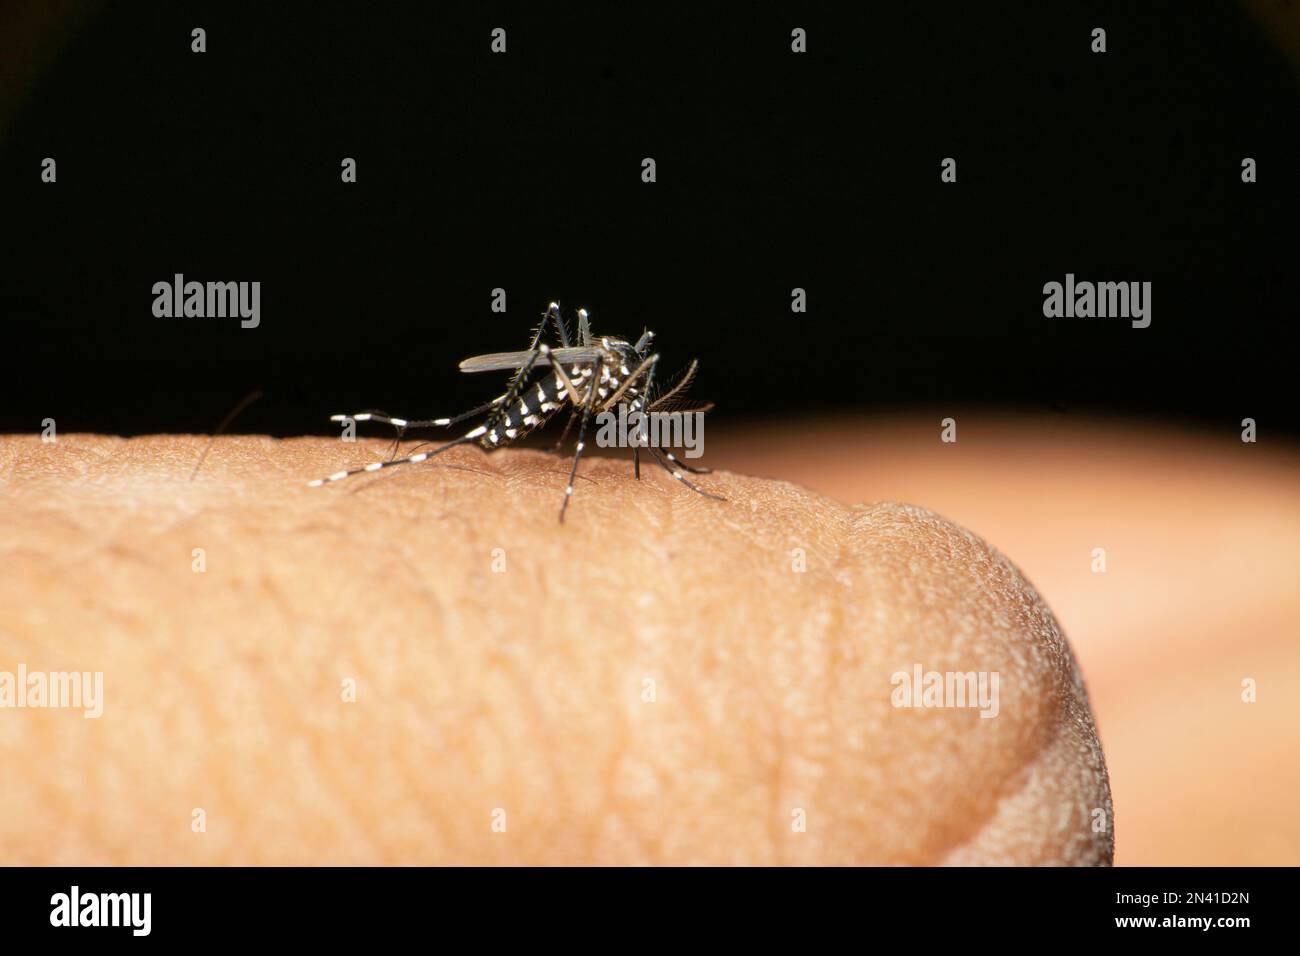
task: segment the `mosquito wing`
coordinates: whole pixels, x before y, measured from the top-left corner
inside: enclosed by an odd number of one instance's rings
[[[534,365],[547,364],[538,351],[521,350],[512,352],[490,353],[467,358],[460,363],[459,367],[462,372],[469,373],[503,370],[519,370],[532,361]],[[551,349],[552,353],[561,364],[594,362],[600,353],[596,349],[588,347],[563,347]]]

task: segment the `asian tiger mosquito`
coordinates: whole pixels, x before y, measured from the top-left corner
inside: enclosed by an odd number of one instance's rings
[[[628,412],[706,412],[713,404],[693,401],[684,395],[699,368],[695,360],[669,389],[657,395],[653,388],[659,353],[648,354],[654,333],[647,329],[635,344],[616,337],[593,338],[585,309],[578,310],[579,342],[572,346],[558,303],[549,304],[527,350],[486,354],[464,359],[459,366],[464,373],[516,370],[506,391],[495,399],[452,418],[409,420],[371,412],[331,416],[331,421],[378,422],[395,426],[398,442],[407,430],[450,426],[485,412],[488,416],[482,423],[460,437],[427,451],[339,472],[308,483],[314,488],[356,475],[396,466],[423,462],[455,446],[476,442],[487,450],[503,447],[549,421],[567,403],[572,411],[555,450],[560,450],[575,419],[579,421],[577,444],[558,520],[563,521],[573,490],[573,482],[584,451],[586,430],[592,415],[616,408],[620,401],[627,401]],[[668,473],[695,493],[721,502],[724,498],[699,488],[681,473],[706,474],[711,470],[687,465],[671,453],[647,442],[645,446]],[[551,323],[558,332],[558,348],[540,341]],[[634,475],[640,479],[640,447],[634,447]],[[543,361],[550,369],[530,380],[531,372]]]

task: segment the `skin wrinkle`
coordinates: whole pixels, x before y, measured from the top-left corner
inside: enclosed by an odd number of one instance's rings
[[[502,769],[501,754],[508,749],[506,744],[514,735],[514,714],[496,704],[499,698],[499,684],[496,679],[499,668],[496,663],[497,649],[491,638],[482,652],[483,660],[469,663],[471,685],[481,690],[482,695],[477,701],[467,728],[468,747],[471,751],[466,768],[471,777],[477,778],[477,788],[491,793],[506,793],[518,785],[511,768]],[[509,821],[510,801],[494,797],[488,800],[496,807],[496,801],[505,803]],[[473,633],[458,626],[457,633],[465,634]],[[457,849],[462,850],[458,833]],[[475,753],[474,743],[480,744]]]
[[[797,643],[801,662],[811,654],[820,658],[821,667],[813,672],[804,666],[795,672],[808,674],[808,680],[795,693],[805,710],[803,716],[808,726],[799,735],[786,735],[782,721],[777,720],[774,730],[778,743],[777,784],[771,816],[773,844],[777,852],[777,863],[784,864],[789,859],[784,832],[792,823],[792,809],[799,805],[806,811],[819,803],[807,789],[807,774],[802,775],[797,782],[793,780],[793,768],[797,762],[808,761],[818,764],[820,755],[809,756],[808,750],[818,736],[815,729],[826,718],[815,702],[826,699],[825,689],[814,682],[819,675],[827,675],[833,680],[834,668],[826,666],[826,659],[833,651],[834,643],[830,637],[838,631],[825,629],[821,624],[827,617],[835,617],[834,606],[836,602],[829,599],[836,586],[832,580],[832,590],[813,597],[811,608],[803,616]],[[810,588],[807,582],[810,572],[820,581],[821,575],[816,572],[816,554],[819,549],[813,542],[808,542],[813,555],[813,571],[801,574],[800,596],[806,595]],[[787,558],[791,551],[787,549],[783,553]]]
[[[332,794],[318,785],[313,789],[318,799],[323,798],[333,807],[329,819],[332,826],[346,829],[362,848],[365,855],[371,862],[382,862],[389,857],[390,852],[383,842],[369,839],[364,830],[366,797],[352,786],[346,774],[338,774],[345,784],[340,791]],[[290,742],[302,742],[313,756],[311,765],[329,767],[331,750],[328,737],[304,732],[304,728],[300,728],[286,739]],[[294,617],[286,604],[282,592],[274,583],[274,579],[262,575],[257,584],[273,596],[287,627],[286,633],[292,632]],[[396,564],[410,568],[404,557],[395,547],[382,548]],[[307,792],[304,779],[298,778],[296,792],[300,797]],[[272,695],[272,699],[288,699],[287,687],[280,683],[281,693]],[[400,773],[406,769],[401,760],[393,762],[395,769]],[[319,781],[319,773],[309,773],[313,781]],[[417,584],[424,584],[416,574]],[[407,779],[413,781],[414,777],[408,775]]]
[[[590,801],[593,808],[590,824],[587,828],[586,859],[601,861],[607,856],[603,843],[606,834],[612,832],[624,832],[636,842],[635,862],[645,862],[648,855],[646,839],[633,828],[627,826],[615,796],[619,769],[631,751],[632,727],[625,707],[616,708],[609,721],[610,731],[613,736],[603,756],[603,767],[596,768],[593,774],[598,794]],[[607,677],[611,689],[619,686],[619,668],[614,667]],[[638,694],[639,685],[631,684],[620,692],[624,694]]]
[[[967,548],[979,543],[971,535],[951,536],[948,540],[950,546],[933,549],[940,555],[945,566],[951,566],[956,562],[961,566],[980,563],[962,559],[968,557],[958,553],[954,546],[958,540]],[[952,834],[955,839],[960,840],[962,832],[977,832],[981,829],[980,822],[990,817],[993,811],[992,806],[973,820],[968,813],[959,815],[955,818],[958,829]],[[910,516],[922,519],[929,528],[937,519],[917,509],[901,509]],[[897,539],[891,534],[887,537],[899,547],[908,547],[909,541]],[[959,589],[966,595],[970,595],[972,589],[966,588],[962,589],[958,581]],[[954,662],[955,669],[967,669],[959,662]],[[984,562],[986,571],[988,562]],[[914,567],[909,569],[915,571]]]
[[[661,839],[654,828],[641,826],[634,807],[620,807],[619,802],[631,802],[631,798],[623,799],[630,779],[634,781],[638,773],[655,777],[656,791],[664,789],[659,778],[659,771],[652,758],[642,757],[639,763],[635,761],[634,742],[647,721],[659,715],[657,711],[646,711],[640,697],[643,688],[633,670],[639,670],[642,675],[654,674],[657,692],[668,676],[662,653],[665,639],[671,638],[673,630],[657,607],[641,607],[642,575],[636,574],[637,597],[632,601],[632,613],[641,626],[629,639],[634,646],[628,656],[628,672],[633,674],[632,696],[616,725],[619,729],[617,758],[611,761],[608,788],[606,792],[606,817],[613,815],[621,822],[621,829],[635,841],[640,855],[634,862],[654,865],[665,860]],[[651,560],[666,561],[666,556],[652,535],[644,534],[639,539],[637,554],[648,554]],[[637,508],[657,523],[653,513],[659,509],[657,499],[637,494],[635,499]],[[619,858],[605,851],[596,859],[618,863]],[[652,716],[639,723],[634,717],[634,713],[644,717],[648,712]]]
[[[828,628],[830,648],[826,699],[832,701],[839,699],[841,691],[840,670],[836,665],[846,654],[845,642],[848,631],[845,610],[848,602],[847,593],[852,587],[851,582],[840,575],[845,565],[845,547],[850,537],[853,524],[857,519],[853,511],[843,515],[840,520],[840,533],[829,568],[828,579],[836,599],[823,602],[831,617]],[[824,717],[828,742],[838,738],[835,708],[827,706]],[[814,798],[817,805],[833,805],[833,801],[826,799],[826,777],[824,773],[816,782]],[[821,757],[823,768],[827,760],[823,753]]]
[[[552,793],[562,794],[563,805],[573,805],[575,801],[571,794],[562,768],[546,758],[548,737],[553,733],[562,733],[564,727],[554,727],[537,700],[534,684],[521,670],[519,663],[507,648],[495,647],[489,651],[489,662],[499,673],[503,674],[515,689],[513,699],[522,705],[524,712],[524,725],[529,745],[527,749],[543,757],[537,762],[546,772],[549,783],[542,788]]]
[[[392,861],[390,852],[381,837],[373,837],[366,831],[365,822],[367,815],[363,796],[358,800],[352,791],[334,792],[325,784],[319,768],[330,769],[332,754],[327,736],[305,734],[292,738],[295,743],[301,742],[311,754],[312,759],[305,762],[305,768],[312,786],[311,790],[315,798],[309,805],[318,806],[322,800],[331,808],[329,821],[333,826],[346,829],[350,838],[363,846],[366,853],[374,858],[374,862],[381,865]],[[306,789],[304,778],[297,779],[299,797]],[[399,760],[394,762],[400,770],[403,762]]]
[[[878,740],[898,732],[884,717],[883,703],[878,703],[879,713],[873,712],[859,748],[853,754],[856,763],[865,766],[866,784],[863,788],[867,816],[884,821],[891,820],[891,798],[898,803],[905,816],[896,824],[906,828],[925,826],[924,817],[916,820],[919,802],[905,785],[906,774],[896,796],[885,791],[886,782],[899,778],[899,760],[895,758],[893,766],[876,754],[879,747]],[[866,603],[874,609],[873,617],[864,623],[869,630],[881,631],[896,626],[893,621],[882,617],[888,580],[873,569],[862,570],[863,556],[857,545],[864,539],[875,540],[882,553],[888,554],[890,527],[876,508],[870,508],[864,513],[855,513],[852,525],[852,537],[844,542],[854,572],[848,578],[856,584],[850,587],[846,607],[851,609]],[[858,631],[841,632],[841,644],[852,648],[852,654],[843,670],[847,691],[843,700],[852,699],[861,682],[858,668],[871,659],[874,648],[864,644]],[[887,690],[883,673],[877,673],[864,690],[876,702]],[[899,663],[917,659],[917,652],[907,647],[908,640],[899,640]],[[849,715],[841,718],[840,723],[850,723],[852,709],[842,702],[836,712]],[[922,855],[906,856],[900,862],[921,862],[926,858]],[[905,733],[912,730],[912,724],[903,724],[902,729]],[[900,636],[909,632],[911,627],[900,627]]]
[[[520,749],[531,755],[540,755],[540,759],[530,760],[530,766],[537,766],[549,781],[541,787],[542,791],[564,794],[565,782],[559,769],[546,759],[546,740],[552,730],[535,696],[533,684],[520,670],[515,644],[510,635],[498,633],[490,638],[492,642],[486,649],[484,676],[488,680],[498,677],[513,690],[509,696],[515,707],[523,711],[522,720],[499,720],[493,711],[487,711],[483,717],[494,727],[500,741],[518,741]],[[494,610],[504,618],[511,618],[516,614],[513,597],[508,588],[509,575],[491,575],[506,592],[495,599],[506,602],[506,607]],[[519,556],[508,537],[497,541],[484,541],[483,552],[489,552],[487,545],[506,545],[507,561],[512,555],[517,561]],[[504,776],[515,786],[522,785],[515,778],[520,775],[512,768]],[[471,582],[470,592],[487,590],[484,583],[475,588]],[[502,748],[509,749],[509,744],[505,743]],[[460,633],[474,633],[472,629]],[[534,678],[541,678],[540,671]]]
[[[281,759],[288,750],[288,760],[276,760],[276,770],[292,779],[292,793],[298,805],[322,809],[321,796],[327,808],[325,822],[332,828],[344,826],[351,820],[362,820],[366,817],[351,788],[346,786],[321,793],[313,801],[305,798],[309,790],[308,783],[318,777],[320,768],[329,766],[324,751],[328,739],[323,735],[312,735],[302,719],[289,710],[276,709],[272,712],[267,705],[267,699],[274,701],[293,699],[287,691],[291,687],[272,667],[265,670],[278,693],[256,695],[254,704],[261,716],[262,725],[276,741]],[[355,828],[354,838],[361,845],[361,853],[366,856],[377,856],[377,842],[362,828]],[[298,759],[304,747],[314,758],[306,761]],[[260,803],[263,813],[269,805]],[[246,768],[246,772],[258,772],[253,768]]]
[[[616,734],[601,779],[603,788],[602,797],[598,802],[604,809],[603,814],[593,821],[589,834],[589,841],[586,846],[587,858],[600,861],[602,855],[601,836],[612,828],[618,829],[623,820],[616,807],[615,795],[617,777],[622,763],[629,751],[631,732],[628,719],[624,718],[612,721]],[[645,840],[637,839],[638,845],[643,862],[646,855]],[[640,837],[633,828],[621,827],[626,832],[630,832],[634,837]]]
[[[967,820],[968,824],[964,831],[956,834],[951,838],[946,848],[941,850],[942,860],[946,862],[956,859],[958,851],[971,845],[980,834],[988,828],[992,820],[996,817],[1001,804],[1012,797],[1022,794],[1031,782],[1032,772],[1029,767],[1024,767],[992,790],[993,802],[984,807],[978,815]],[[1044,731],[1031,759],[1035,764],[1042,759],[1042,751],[1046,748],[1050,735],[1046,729],[1051,725],[1043,724]]]
[[[1085,764],[1104,780],[1107,773],[1086,710],[1086,696],[1076,664],[1048,611],[1037,595],[1030,589],[1034,613],[1045,618],[1052,627],[1060,643],[1055,646],[1056,658],[1064,658],[1065,668],[1056,667],[1052,671],[1057,686],[1069,680],[1073,694],[1058,693],[1058,687],[1051,688],[1055,710],[1053,724],[1063,724],[1076,734],[1093,737],[1094,747],[1083,744]],[[1004,787],[989,819],[1005,813],[1009,804],[1032,797],[1032,789],[1040,785],[1042,774],[1050,772],[1055,749],[1063,745],[1062,739],[1040,731],[1033,757],[1018,775],[1015,785]],[[984,858],[988,849],[978,845],[990,827],[987,823],[983,827],[976,829],[967,840],[953,846],[945,857],[945,862],[961,864]],[[1107,789],[1102,795],[1108,821],[1112,818],[1109,794]],[[1060,820],[1067,819],[1065,811],[1081,809],[1062,803]],[[1071,847],[1073,853],[1086,852],[1087,846]],[[1109,845],[1113,853],[1113,827]],[[1042,731],[1052,724],[1043,724],[1038,728]],[[1085,813],[1086,822],[1091,823],[1091,816]]]
[[[614,738],[607,743],[602,757],[603,765],[595,768],[592,777],[600,795],[590,801],[592,812],[586,831],[586,859],[597,860],[602,859],[601,835],[606,832],[611,820],[621,820],[614,797],[618,768],[630,750],[632,735],[631,721],[625,707],[613,706],[607,724]],[[626,668],[617,660],[601,669],[601,682],[616,699],[623,693],[640,691],[635,685],[624,689],[619,681]],[[635,643],[623,635],[626,657],[630,659],[637,655],[635,649],[627,645]],[[630,828],[641,849],[641,855],[645,854],[645,841],[634,829]],[[575,648],[569,651],[571,656],[576,652]]]
[[[423,788],[424,768],[417,761],[410,759],[402,746],[404,742],[399,735],[389,739],[375,738],[376,750],[391,750],[391,758],[388,762],[390,776],[399,786],[402,793],[414,795],[417,801]],[[368,790],[373,781],[361,778],[349,780],[349,813],[346,818],[352,829],[364,832],[372,823],[369,817],[374,812]],[[387,865],[403,863],[403,838],[392,833],[387,821],[381,832],[370,838],[376,848],[374,863]],[[426,827],[422,834],[422,845],[429,850],[445,845],[447,836],[437,816],[425,815]],[[349,770],[350,754],[331,746],[321,751],[334,762],[338,772],[345,773]],[[382,810],[389,819],[394,809],[386,803]],[[323,778],[323,782],[327,787],[329,781]]]
[[[973,536],[920,509],[887,504],[851,510],[787,484],[716,473],[702,480],[728,502],[704,501],[654,466],[636,483],[628,460],[592,458],[563,528],[554,520],[566,476],[543,454],[455,449],[439,467],[408,467],[349,488],[306,489],[305,480],[333,472],[359,451],[333,440],[217,439],[196,482],[186,482],[194,459],[173,449],[197,440],[64,435],[53,449],[32,438],[0,438],[0,541],[7,552],[30,551],[0,583],[0,607],[18,645],[57,648],[75,667],[106,670],[106,714],[99,722],[47,711],[2,714],[32,733],[0,737],[0,758],[31,769],[0,797],[0,845],[15,862],[260,863],[598,862],[602,863],[1109,862],[1109,840],[1088,833],[1079,808],[1110,805],[1103,766],[1073,660],[1046,607],[1010,564]],[[989,722],[968,711],[900,711],[889,706],[889,672],[903,661],[1004,673],[1002,715]],[[73,818],[60,857],[6,820],[54,821],[56,813]],[[77,537],[101,542],[72,579],[38,569]],[[194,836],[186,826],[190,806],[208,809],[210,832]],[[358,704],[339,703],[339,677],[360,679]],[[74,795],[64,788],[78,766],[100,766]],[[641,703],[639,681],[652,675],[660,686],[657,702]],[[489,810],[507,808],[509,832],[490,833]],[[208,548],[208,574],[190,572],[193,546]],[[491,573],[491,548],[506,548],[508,572]],[[792,807],[808,812],[808,833],[791,833]],[[806,548],[807,573],[791,572],[792,546]],[[48,522],[69,514],[65,533],[46,538]],[[96,460],[93,476],[66,465]]]
[[[407,734],[399,731],[393,738],[394,756],[393,763],[402,795],[407,806],[422,806],[422,794],[426,789],[426,768],[420,759],[420,752],[411,753],[412,747],[418,747]],[[420,844],[431,852],[446,851],[447,843],[455,837],[435,814],[420,814],[427,828],[422,834]],[[409,841],[398,834],[385,839],[385,864],[402,864],[404,855],[401,846]],[[364,812],[365,793],[360,791],[355,826],[364,828],[367,823]],[[402,711],[416,710],[418,697],[405,703]],[[330,750],[343,760],[342,769],[346,770],[347,753]],[[419,726],[419,713],[414,713],[415,723]]]

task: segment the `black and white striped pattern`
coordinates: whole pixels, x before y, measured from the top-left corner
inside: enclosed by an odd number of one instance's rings
[[[396,427],[399,441],[407,430],[449,426],[478,414],[488,413],[486,420],[460,437],[426,451],[338,472],[308,483],[315,488],[353,476],[408,464],[421,463],[459,445],[475,443],[486,449],[504,447],[546,424],[558,411],[568,406],[579,423],[575,454],[560,513],[561,522],[573,492],[573,481],[585,448],[585,434],[591,417],[623,402],[634,411],[653,410],[652,389],[658,354],[647,354],[654,334],[647,331],[635,345],[625,340],[607,337],[592,340],[585,310],[579,310],[580,346],[585,352],[569,347],[569,336],[556,303],[550,304],[528,350],[520,353],[496,353],[485,358],[498,359],[517,354],[519,366],[504,394],[481,406],[451,418],[409,420],[371,411],[330,417],[332,421],[376,422]],[[651,447],[655,460],[678,481],[704,497],[725,500],[698,487],[682,475],[682,470],[703,475],[709,470],[685,465],[669,452]],[[571,364],[566,367],[540,338],[552,321]],[[634,451],[635,475],[640,478],[639,447]],[[472,371],[474,360],[466,360],[461,367]],[[571,361],[578,356],[592,361]]]

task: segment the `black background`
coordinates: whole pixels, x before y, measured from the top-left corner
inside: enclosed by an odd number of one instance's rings
[[[540,5],[113,5],[86,17],[26,90],[0,144],[5,372],[0,430],[34,432],[51,416],[63,432],[209,431],[250,388],[267,392],[231,430],[333,433],[326,415],[374,407],[410,417],[448,415],[495,394],[495,383],[458,374],[456,361],[477,352],[522,348],[547,301],[590,308],[596,332],[634,336],[651,326],[669,369],[702,359],[699,395],[717,400],[721,419],[961,403],[1236,428],[1245,415],[1292,434],[1297,198],[1300,80],[1274,41],[1234,3],[740,4],[727,11],[659,3],[559,9]],[[1042,285],[1070,272],[1082,279],[1152,281],[1152,324],[1042,317]],[[235,319],[155,319],[151,285],[178,272],[198,281],[262,281],[261,327],[245,331]],[[57,158],[58,184],[40,183],[42,157]],[[1259,161],[1259,183],[1240,182],[1242,157]],[[807,29],[809,53],[790,53],[790,30]],[[940,160],[958,159],[958,183],[940,183]],[[793,287],[807,289],[808,314],[790,314]],[[508,53],[490,53],[490,30],[508,30]],[[1107,29],[1108,53],[1090,53],[1092,27]],[[357,159],[358,183],[340,182],[341,158]],[[507,289],[508,313],[490,312],[492,288]],[[207,29],[207,53],[190,52],[192,27]],[[640,181],[642,158],[657,160],[657,183]]]

